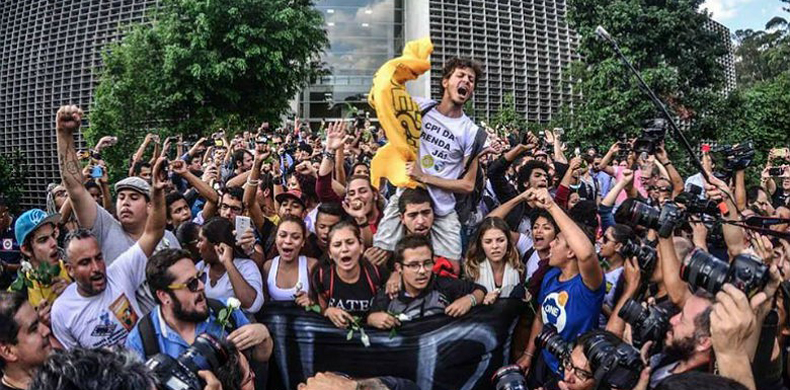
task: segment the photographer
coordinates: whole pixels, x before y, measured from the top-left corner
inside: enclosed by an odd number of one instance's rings
[[[58,351],[48,359],[37,373],[31,385],[30,389],[43,390],[151,390],[157,389],[157,379],[145,364],[137,359],[134,355],[123,350],[101,349],[87,349],[78,348],[68,351]],[[202,390],[222,390],[223,386],[211,371],[204,370],[197,373],[206,384]]]
[[[0,295],[0,369],[3,375],[0,390],[17,390],[28,389],[36,370],[42,365],[52,350],[50,343],[50,329],[40,321],[39,315],[22,294],[2,291]]]

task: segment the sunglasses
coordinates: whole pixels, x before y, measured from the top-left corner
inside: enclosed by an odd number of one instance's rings
[[[205,271],[199,271],[195,277],[191,278],[185,283],[180,283],[172,284],[168,285],[168,289],[172,290],[176,290],[187,289],[191,292],[197,292],[199,287],[200,282],[202,281],[205,275]]]

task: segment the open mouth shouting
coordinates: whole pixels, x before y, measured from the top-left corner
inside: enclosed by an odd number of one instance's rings
[[[460,83],[457,88],[457,92],[459,96],[466,99],[471,91],[470,87],[466,84],[464,83]]]

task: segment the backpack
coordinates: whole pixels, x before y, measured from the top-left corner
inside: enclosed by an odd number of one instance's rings
[[[463,225],[468,223],[473,213],[477,212],[477,207],[482,199],[483,192],[485,188],[484,175],[482,166],[478,163],[476,178],[474,188],[472,192],[468,194],[454,194],[456,203],[455,210],[458,216],[459,222]],[[472,152],[469,159],[466,163],[458,179],[463,179],[469,170],[472,162],[483,150],[487,139],[487,133],[479,126],[473,142]],[[434,102],[434,103],[424,108],[421,112],[421,117],[424,117],[427,113],[439,104]]]
[[[152,310],[149,314],[144,317],[138,324],[138,328],[143,345],[144,355],[144,360],[147,360],[161,352],[153,325],[153,316],[157,311]],[[207,303],[211,312],[218,313],[226,307],[221,301],[213,299],[207,298]],[[229,321],[231,329],[235,330],[237,326],[234,316],[230,316]]]
[[[377,293],[381,284],[381,276],[377,267],[366,261],[360,261],[360,265],[370,288],[374,297]],[[335,280],[335,267],[329,266],[329,272],[325,273],[323,269],[327,267],[321,267],[318,269],[319,275],[319,279],[324,287],[328,286],[328,288],[323,295],[329,300],[333,296]]]

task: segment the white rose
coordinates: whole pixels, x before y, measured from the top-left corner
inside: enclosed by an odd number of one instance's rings
[[[302,291],[302,287],[303,287],[301,282],[297,282],[296,286],[295,284],[295,289],[297,293],[301,291]]]
[[[409,321],[410,319],[410,318],[407,314],[403,313],[399,313],[396,318],[400,321],[402,322],[405,321]]]
[[[227,299],[227,306],[231,309],[235,310],[240,308],[241,304],[239,300],[237,298],[233,297]]]
[[[369,347],[370,345],[370,340],[368,335],[364,333],[363,333],[360,338],[362,343],[365,347]]]
[[[33,268],[32,264],[27,261],[22,261],[21,264],[21,270],[25,273],[33,272],[34,268]]]

